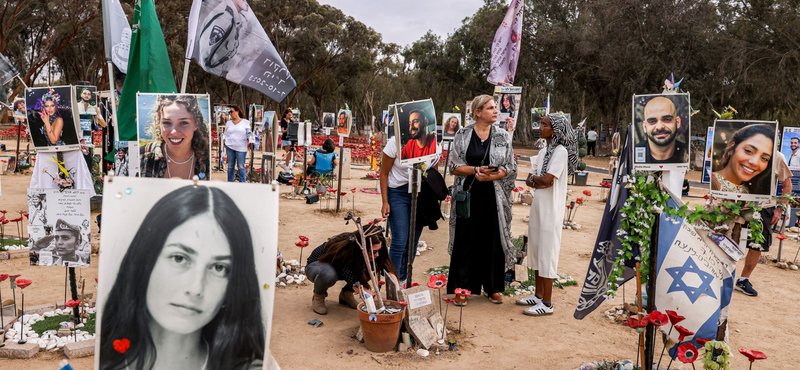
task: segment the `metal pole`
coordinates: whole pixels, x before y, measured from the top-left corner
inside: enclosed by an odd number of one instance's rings
[[[408,247],[408,257],[406,279],[406,286],[410,287],[412,283],[413,261],[415,254],[415,250],[414,246],[415,240],[415,225],[417,209],[418,187],[417,179],[420,177],[421,165],[420,163],[416,163],[413,168],[411,185],[411,199]]]
[[[118,126],[117,116],[116,93],[116,82],[114,78],[113,71],[113,66],[111,60],[107,60],[107,64],[109,75],[109,88],[111,93],[110,96],[110,102],[112,114],[113,124]],[[119,137],[118,131],[120,130],[116,129],[114,131],[114,138],[117,142]],[[107,127],[109,126],[107,123]],[[101,172],[105,172],[104,170]]]
[[[337,183],[336,200],[336,213],[340,212],[341,199],[342,173],[342,169],[344,165],[344,157],[343,136],[339,136],[340,140],[339,167]]]
[[[653,312],[655,308],[656,286],[656,276],[658,267],[657,263],[658,253],[659,219],[657,218],[653,228],[653,232],[651,235],[651,244],[647,290],[648,297],[647,304],[647,312]],[[651,368],[654,359],[656,342],[656,330],[654,324],[649,324],[646,329],[645,336],[645,353],[646,363],[642,365],[642,369]],[[642,288],[638,287],[639,291]]]
[[[14,162],[15,164],[14,173],[18,173],[20,172],[19,165],[19,148],[20,144],[21,128],[22,123],[21,122],[17,122],[18,129],[17,136],[17,142]]]
[[[777,257],[777,261],[781,263],[782,246],[783,240],[779,238],[779,245]],[[784,233],[786,222],[782,222],[780,234],[784,236]],[[789,221],[785,219],[781,221]],[[788,209],[787,207],[787,212],[785,213],[788,213]],[[785,216],[789,216],[787,215],[782,215]],[[778,208],[780,207],[775,207]]]

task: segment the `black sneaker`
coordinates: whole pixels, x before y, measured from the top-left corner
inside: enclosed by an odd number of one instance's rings
[[[757,296],[757,292],[753,287],[748,278],[743,280],[738,280],[735,285],[735,289],[749,296]]]

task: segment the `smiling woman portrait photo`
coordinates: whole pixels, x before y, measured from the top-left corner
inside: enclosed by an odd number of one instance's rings
[[[214,187],[188,185],[170,192],[158,200],[147,214],[124,254],[116,278],[104,304],[101,319],[100,370],[262,369],[265,352],[265,327],[262,314],[262,303],[254,251],[254,239],[245,216],[228,194]],[[130,343],[129,349],[119,352],[113,342],[125,339]]]
[[[773,173],[772,166],[775,148],[775,125],[764,123],[751,123],[739,121],[717,121],[715,128],[713,156],[712,161],[713,167],[711,183],[712,190],[738,194],[770,195],[772,189]]]
[[[142,177],[171,178],[191,179],[195,174],[202,180],[208,180],[210,156],[208,116],[208,97],[182,94],[164,95],[140,94],[138,99],[140,135],[140,165]],[[204,104],[200,104],[201,99],[205,99]]]

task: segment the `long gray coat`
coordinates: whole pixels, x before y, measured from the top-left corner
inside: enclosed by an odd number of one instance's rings
[[[495,125],[492,130],[491,144],[489,158],[489,165],[498,167],[506,172],[507,176],[493,182],[496,199],[499,224],[502,233],[501,240],[505,256],[505,270],[513,268],[516,261],[516,252],[511,239],[510,225],[512,218],[512,191],[515,186],[515,182],[517,171],[517,165],[511,144],[511,134]],[[465,155],[474,130],[474,124],[461,129],[455,134],[450,153],[450,171],[460,166],[467,165]],[[450,233],[448,252],[452,255],[457,219],[454,200],[451,204]],[[454,185],[452,192],[453,195],[462,190],[466,176],[455,176]]]

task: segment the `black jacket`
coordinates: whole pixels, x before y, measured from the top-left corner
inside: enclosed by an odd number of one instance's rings
[[[448,190],[443,177],[437,170],[430,168],[426,172],[427,175],[423,179],[420,191],[417,200],[416,227],[427,226],[431,230],[438,230],[437,221],[443,218],[441,212],[439,202],[445,200],[448,194]]]

